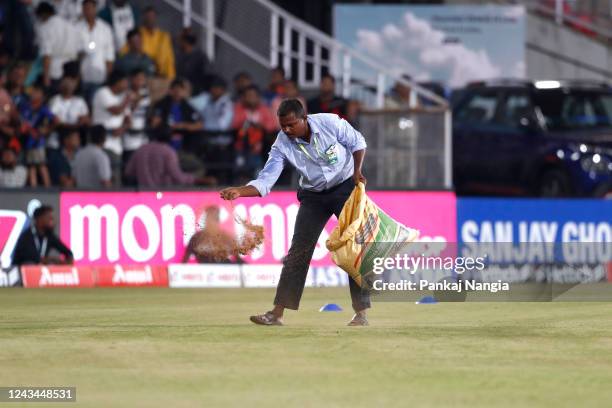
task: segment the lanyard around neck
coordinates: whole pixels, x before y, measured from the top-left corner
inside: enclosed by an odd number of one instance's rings
[[[318,147],[318,144],[316,134],[312,133],[312,138],[317,155],[325,160],[325,158],[321,153]],[[299,143],[298,144],[299,147],[306,156],[313,161],[316,162],[316,161],[308,152],[305,148],[303,144]]]
[[[32,232],[34,240],[34,242],[40,257],[43,258],[45,255],[47,247],[47,239],[46,235],[42,240],[42,243],[36,231],[36,227],[32,227]]]

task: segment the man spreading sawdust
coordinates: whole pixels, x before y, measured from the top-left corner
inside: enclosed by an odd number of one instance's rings
[[[256,179],[241,187],[229,187],[219,193],[224,200],[232,200],[242,197],[264,196],[268,194],[280,175],[286,162],[294,166],[301,175],[297,195],[300,205],[296,220],[291,246],[283,262],[283,267],[272,310],[264,314],[251,316],[250,320],[254,323],[264,325],[282,325],[284,308],[298,310],[310,263],[318,238],[332,214],[338,217],[354,186],[366,180],[361,172],[366,146],[363,136],[346,121],[334,114],[320,114],[306,115],[300,100],[289,99],[282,102],[277,112],[281,128],[271,149],[268,160]],[[369,294],[363,291],[353,280],[349,279],[352,304],[355,314],[349,326],[367,326],[366,309],[370,307]]]

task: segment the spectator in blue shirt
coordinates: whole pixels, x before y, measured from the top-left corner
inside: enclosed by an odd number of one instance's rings
[[[300,187],[297,195],[300,205],[296,219],[293,238],[288,254],[283,260],[283,267],[276,294],[273,310],[261,315],[250,316],[253,323],[264,325],[282,325],[284,308],[298,309],[310,263],[317,241],[325,225],[332,214],[339,215],[354,186],[366,181],[361,172],[366,146],[363,136],[346,121],[334,114],[322,114],[306,115],[302,104],[296,99],[289,99],[282,102],[277,113],[282,128],[270,150],[268,160],[256,179],[241,187],[229,187],[219,193],[224,200],[267,195],[279,177],[286,162],[290,163],[300,174]],[[370,307],[369,294],[351,279],[349,283],[353,309],[355,314],[349,325],[356,326],[367,325],[366,309]]]
[[[20,113],[21,119],[21,132],[22,136],[25,141],[24,146],[26,162],[28,169],[29,184],[34,187],[38,185],[38,174],[41,177],[42,183],[45,187],[49,187],[51,183],[46,161],[46,140],[49,135],[55,126],[57,121],[55,117],[45,103],[45,97],[44,90],[41,84],[36,84],[31,87],[29,103],[24,104]]]

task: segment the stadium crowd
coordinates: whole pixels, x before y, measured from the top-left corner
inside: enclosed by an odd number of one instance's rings
[[[307,108],[308,113],[333,112],[354,122],[359,108],[358,104],[335,95],[335,81],[331,75],[323,75],[318,96],[306,101],[294,80],[285,77],[283,68],[272,69],[269,83],[262,88],[255,84],[247,71],[236,72],[230,87],[222,77],[215,74],[209,61],[198,45],[198,36],[188,27],[171,34],[159,28],[155,6],[140,10],[125,0],[57,0],[50,2],[31,0],[2,2],[0,9],[0,188],[49,187],[88,189],[115,188],[123,186],[153,187],[240,183],[253,177],[263,165],[279,127],[275,112],[283,98],[299,98]],[[290,182],[290,174],[284,174],[279,183]]]

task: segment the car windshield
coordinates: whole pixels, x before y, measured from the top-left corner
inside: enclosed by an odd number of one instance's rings
[[[549,130],[589,129],[607,127],[612,127],[612,93],[598,91],[554,89],[556,90],[541,90],[536,92],[534,97],[536,105],[540,107],[546,121],[546,124]]]

